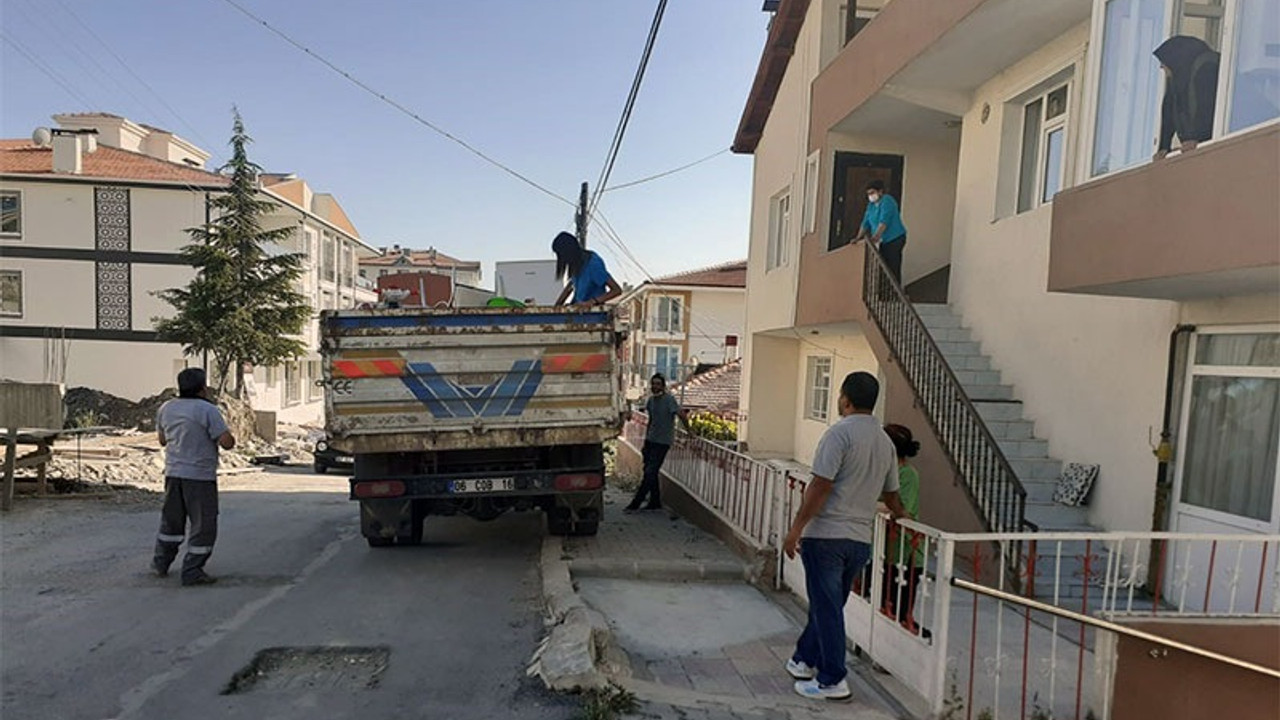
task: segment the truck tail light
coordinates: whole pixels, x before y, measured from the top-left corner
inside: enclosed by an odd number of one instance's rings
[[[569,474],[556,476],[554,483],[555,489],[559,491],[577,491],[598,489],[603,486],[603,475],[594,473],[586,473],[584,474]]]
[[[373,482],[359,482],[354,485],[354,495],[358,498],[389,498],[402,496],[405,492],[405,484],[400,481],[377,481]]]

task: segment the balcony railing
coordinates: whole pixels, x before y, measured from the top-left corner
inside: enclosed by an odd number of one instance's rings
[[[932,428],[986,527],[995,532],[1018,532],[1029,526],[1024,517],[1027,493],[1006,457],[898,282],[893,278],[880,255],[867,244],[863,300],[917,398]]]

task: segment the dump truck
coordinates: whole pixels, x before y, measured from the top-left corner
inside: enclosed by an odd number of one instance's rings
[[[543,511],[549,533],[560,535],[595,535],[603,514],[604,443],[620,434],[626,410],[619,353],[622,335],[614,310],[539,307],[425,308],[376,308],[324,311],[320,318],[326,427],[329,444],[355,459],[349,498],[359,503],[362,534],[373,547],[420,543],[426,518],[463,514],[479,520],[491,520],[508,511]]]

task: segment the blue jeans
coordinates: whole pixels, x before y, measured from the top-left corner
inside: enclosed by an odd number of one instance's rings
[[[869,544],[845,539],[803,538],[800,549],[809,603],[808,622],[797,643],[793,659],[817,668],[818,683],[825,686],[834,685],[846,678],[846,637],[843,611],[854,581],[870,558],[871,548]]]

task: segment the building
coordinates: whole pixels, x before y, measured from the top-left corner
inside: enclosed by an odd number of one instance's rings
[[[754,455],[809,463],[821,433],[837,418],[838,383],[852,369],[870,369],[883,379],[882,417],[911,426],[924,441],[921,474],[934,480],[922,499],[923,520],[951,530],[1088,529],[1242,533],[1280,533],[1280,212],[1279,3],[1237,0],[1197,3],[1160,0],[916,0],[846,3],[841,0],[781,0],[733,146],[754,158],[741,435]],[[1200,36],[1221,53],[1213,140],[1154,162],[1164,82],[1152,51],[1172,33]],[[865,206],[864,186],[881,178],[900,201],[908,233],[903,277],[910,303],[887,282],[878,262],[852,241]],[[1099,473],[1087,505],[1069,508],[1050,499],[1064,460],[1098,465]]]
[[[556,277],[556,260],[552,259],[542,260],[502,261],[495,263],[495,288],[497,295],[517,300],[526,304],[549,306],[554,304],[563,290],[565,283]]]
[[[491,291],[453,283],[449,277],[432,273],[406,272],[381,275],[377,278],[377,290],[381,298],[387,290],[403,291],[405,295],[399,302],[400,307],[435,307],[443,305],[457,307],[478,307],[483,306],[496,295]]]
[[[227,178],[204,169],[210,154],[174,134],[107,113],[56,115],[58,125],[47,144],[24,140],[0,140],[0,290],[0,376],[13,380],[54,382],[90,387],[136,401],[172,386],[177,371],[204,358],[185,358],[179,346],[158,341],[152,321],[172,311],[154,292],[187,284],[194,275],[178,253],[190,240],[186,230],[207,222],[210,197],[226,189]],[[278,206],[267,220],[266,227],[296,227],[297,233],[281,250],[305,253],[308,265],[301,287],[319,309],[353,306],[376,297],[357,283],[355,258],[371,253],[332,196],[312,192],[305,182],[291,176],[264,176],[262,194]],[[259,409],[277,412],[281,419],[310,423],[322,417],[320,394],[313,381],[320,378],[317,330],[313,325],[303,334],[310,353],[281,368],[254,370],[253,403]]]
[[[649,378],[656,372],[664,374],[673,384],[681,382],[706,366],[715,366],[738,359],[739,339],[744,331],[746,316],[746,260],[689,271],[647,281],[626,294],[618,302],[632,322],[626,351],[630,370],[630,387],[641,393],[648,387]]]
[[[678,398],[682,407],[696,413],[708,413],[735,422],[739,415],[739,406],[741,391],[741,359],[735,359],[691,378],[684,382],[671,388],[671,392]]]
[[[388,248],[381,248],[378,254],[360,259],[360,275],[372,281],[383,275],[408,272],[419,272],[453,277],[457,283],[473,287],[479,286],[482,280],[481,265],[479,261],[463,261],[445,254],[432,247],[422,251],[403,248],[398,244]]]

